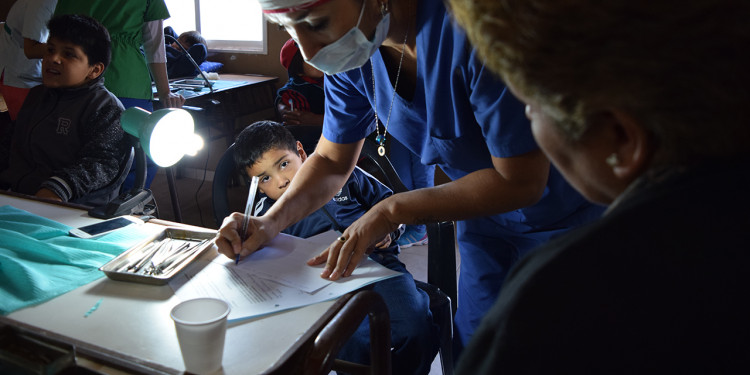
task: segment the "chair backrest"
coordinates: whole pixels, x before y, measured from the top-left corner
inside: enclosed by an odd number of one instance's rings
[[[117,176],[108,184],[105,186],[93,191],[86,195],[74,200],[71,200],[71,203],[75,203],[93,207],[103,206],[114,199],[119,196],[121,187],[125,180],[130,170],[135,158],[135,149],[131,145],[130,152],[126,153],[126,157],[121,160]]]
[[[238,177],[246,179],[245,175],[239,173],[233,155],[235,145],[234,143],[229,146],[220,159],[215,170],[212,186],[212,199],[214,216],[217,227],[220,227],[224,219],[233,212],[230,208],[228,189],[231,185]]]
[[[363,145],[357,165],[362,169],[369,173],[391,189],[395,193],[404,192],[408,190],[401,180],[387,156],[380,156],[377,151],[379,146],[375,141],[367,138]]]

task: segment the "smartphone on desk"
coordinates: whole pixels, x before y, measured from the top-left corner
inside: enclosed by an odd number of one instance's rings
[[[102,236],[129,225],[136,224],[143,224],[144,221],[132,216],[126,215],[106,220],[77,228],[70,229],[69,234],[76,237],[81,238],[88,239]]]

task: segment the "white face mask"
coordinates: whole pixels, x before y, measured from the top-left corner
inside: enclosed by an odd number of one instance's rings
[[[378,24],[372,41],[368,40],[359,27],[365,8],[365,1],[362,6],[357,25],[335,42],[326,46],[321,49],[307,62],[319,70],[324,72],[329,75],[354,69],[363,66],[381,45],[385,39],[387,35],[389,27],[390,13],[386,13]]]

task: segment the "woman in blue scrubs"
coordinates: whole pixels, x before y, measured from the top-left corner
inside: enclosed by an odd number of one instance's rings
[[[251,220],[248,231],[251,235],[243,244],[236,230],[243,217],[236,213],[225,221],[216,240],[219,251],[228,256],[251,254],[286,227],[324,205],[341,187],[353,169],[366,136],[375,131],[381,140],[393,137],[419,157],[424,165],[438,165],[453,182],[434,187],[401,193],[384,200],[344,231],[342,236],[309,264],[327,263],[321,276],[333,280],[349,276],[378,240],[401,224],[418,224],[456,219],[461,265],[458,306],[455,322],[459,347],[466,342],[496,298],[508,270],[523,255],[551,237],[600,216],[602,208],[588,203],[562,179],[535,143],[522,105],[493,74],[486,70],[462,32],[455,26],[441,0],[402,1],[372,0],[259,0],[269,20],[283,26],[298,44],[307,62],[326,73],[326,111],[322,137],[315,152],[300,170],[286,193],[265,216]],[[374,113],[380,121],[378,127],[371,119]]]

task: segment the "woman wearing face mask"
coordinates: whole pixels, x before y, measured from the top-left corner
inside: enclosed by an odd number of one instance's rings
[[[422,163],[438,165],[453,181],[444,185],[393,195],[371,208],[368,213],[344,231],[343,236],[309,264],[327,263],[321,276],[334,280],[348,276],[378,240],[401,224],[413,224],[456,219],[461,265],[458,308],[455,320],[459,346],[466,341],[496,297],[508,269],[523,255],[549,238],[601,215],[602,208],[589,204],[563,180],[534,142],[524,115],[524,106],[483,66],[461,31],[455,27],[441,0],[401,1],[375,0],[259,0],[269,20],[282,25],[297,42],[307,62],[326,73],[326,110],[322,139],[285,194],[265,216],[251,220],[248,239],[243,243],[236,232],[243,215],[237,214],[225,220],[215,243],[226,256],[249,255],[282,230],[323,205],[338,191],[355,166],[365,136],[375,131],[381,141],[391,136],[421,157]],[[381,121],[375,125],[369,118],[374,114]]]

